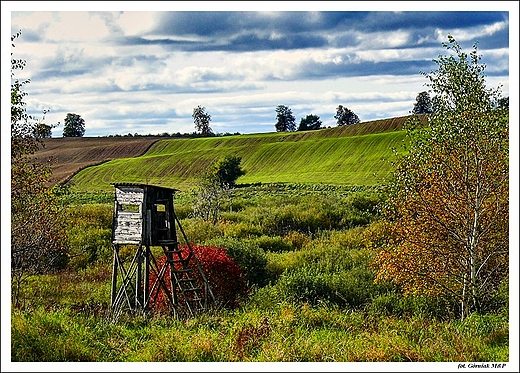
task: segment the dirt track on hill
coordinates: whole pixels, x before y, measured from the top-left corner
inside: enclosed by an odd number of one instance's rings
[[[46,162],[51,159],[52,165],[52,175],[49,184],[54,185],[66,182],[76,173],[83,168],[101,163],[113,159],[135,157],[144,154],[152,144],[162,138],[156,137],[80,137],[76,138],[52,138],[44,140],[44,147],[39,150],[34,154],[34,158],[41,162]]]

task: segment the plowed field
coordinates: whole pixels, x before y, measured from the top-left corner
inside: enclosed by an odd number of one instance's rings
[[[41,162],[51,159],[53,163],[52,167],[53,171],[50,183],[52,185],[66,181],[77,172],[85,167],[102,163],[106,161],[121,158],[129,158],[138,156],[144,154],[152,144],[161,139],[161,137],[82,137],[80,138],[52,138],[44,140],[45,146],[34,154],[35,157]]]

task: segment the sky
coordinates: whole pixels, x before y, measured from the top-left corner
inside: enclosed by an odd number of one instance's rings
[[[425,75],[438,67],[432,60],[449,52],[442,46],[450,33],[469,54],[475,41],[486,67],[487,85],[493,87],[502,86],[502,95],[509,96],[510,38],[517,35],[510,28],[511,2],[488,2],[486,8],[466,11],[468,2],[418,2],[413,9],[408,2],[237,2],[173,2],[1,2],[10,6],[10,31],[2,33],[2,45],[5,38],[21,30],[21,36],[14,41],[13,57],[26,60],[26,69],[15,72],[18,79],[30,78],[31,82],[26,86],[28,111],[49,124],[59,124],[52,132],[52,137],[61,137],[66,113],[79,114],[85,121],[85,136],[96,136],[136,134],[191,133],[195,131],[192,115],[194,107],[203,106],[211,116],[210,126],[215,133],[252,133],[275,132],[277,105],[287,105],[292,111],[297,123],[308,114],[318,115],[325,126],[336,126],[336,109],[340,104],[353,111],[363,121],[408,115],[419,93],[428,89]]]

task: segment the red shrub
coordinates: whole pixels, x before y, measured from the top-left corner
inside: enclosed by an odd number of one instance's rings
[[[241,299],[246,296],[249,290],[246,283],[246,276],[232,257],[228,256],[225,249],[212,246],[192,246],[195,255],[199,261],[201,267],[215,297],[216,305],[220,307],[231,308],[237,308]],[[163,290],[159,289],[157,296],[151,298],[156,301],[149,305],[156,310],[165,310],[169,309],[167,298]],[[202,280],[201,276],[197,269],[196,262],[192,258],[187,267],[194,269],[189,275],[201,283]],[[189,249],[188,245],[179,245],[183,258],[188,257]],[[163,256],[156,261],[160,270],[166,264],[166,256]],[[170,290],[170,277],[169,270],[167,270],[164,277],[167,288]],[[152,271],[150,274],[150,286],[155,282],[156,274]],[[176,269],[183,268],[179,262],[175,264]]]

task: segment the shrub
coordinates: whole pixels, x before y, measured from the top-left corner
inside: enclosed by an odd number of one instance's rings
[[[248,241],[241,241],[228,237],[207,241],[211,244],[216,246],[225,247],[228,255],[232,257],[246,275],[248,286],[263,286],[268,283],[268,276],[266,268],[267,262],[266,253],[256,243]]]
[[[107,204],[79,204],[67,207],[68,225],[68,234],[67,241],[70,257],[69,266],[74,269],[82,269],[97,262],[104,262],[109,261],[112,254],[111,238],[113,207]]]
[[[270,237],[264,235],[253,240],[253,242],[257,244],[262,249],[266,251],[277,252],[291,251],[293,248],[291,243],[279,236]]]
[[[360,212],[363,212],[373,216],[378,214],[379,208],[382,198],[379,193],[371,192],[356,192],[347,197],[347,205],[351,207]]]
[[[448,319],[453,318],[457,311],[457,306],[456,302],[438,297],[431,297],[423,295],[417,296],[409,295],[405,297],[397,292],[393,291],[378,296],[373,299],[369,311],[370,314],[381,316],[394,316],[398,317],[407,316],[411,316],[438,319]]]
[[[304,256],[305,250],[299,250],[297,251],[292,251],[276,253],[274,252],[266,252],[267,261],[266,270],[268,274],[269,281],[272,283],[276,282],[285,271],[289,271],[303,267],[306,263]]]
[[[176,204],[175,207],[175,213],[178,219],[180,220],[185,219],[191,216],[193,212],[193,210],[191,206],[183,204]]]
[[[72,227],[76,226],[87,227],[108,228],[112,228],[113,208],[113,204],[87,203],[85,204],[80,204],[72,205],[67,208],[67,212],[70,226]]]
[[[112,254],[111,237],[111,230],[103,228],[91,228],[87,229],[81,228],[76,228],[69,231],[68,241],[70,257],[69,266],[74,269],[83,269],[90,265],[99,262],[106,262],[110,260]]]
[[[279,301],[293,301],[316,305],[322,302],[360,310],[370,303],[371,299],[379,294],[386,289],[382,286],[374,283],[374,274],[365,268],[358,267],[348,271],[338,272],[333,272],[323,271],[316,267],[308,265],[307,266],[283,273],[278,282],[275,286],[278,290],[280,297]]]
[[[246,222],[241,222],[233,223],[227,222],[222,224],[223,229],[225,237],[246,238],[253,237],[261,235],[261,231],[259,227]]]
[[[202,244],[211,239],[222,236],[222,232],[221,227],[218,226],[209,221],[205,221],[201,219],[186,219],[182,221],[182,225],[185,233],[190,242],[193,242],[198,245]]]
[[[192,246],[195,255],[199,261],[201,267],[215,297],[216,306],[226,308],[237,308],[241,300],[247,296],[249,289],[246,283],[246,277],[237,263],[227,254],[225,249],[212,246]],[[158,310],[164,310],[168,308],[164,292],[159,292],[155,301],[151,306]],[[189,254],[189,247],[185,245],[180,245],[179,248],[182,252],[182,257],[187,258]],[[170,273],[166,270],[164,278],[167,288],[171,291]],[[198,271],[195,270],[189,274],[201,284],[202,276]],[[166,255],[157,260],[158,267],[162,268],[166,262]],[[157,277],[153,270],[150,274],[150,283],[153,284]],[[181,263],[175,263],[176,269],[182,269]],[[196,268],[195,262],[191,261],[189,265],[192,268]],[[182,304],[180,304],[179,309],[183,310]]]
[[[306,234],[300,232],[292,231],[285,236],[285,240],[290,243],[293,249],[298,250],[302,249],[304,247],[310,243],[311,241],[310,237]]]

